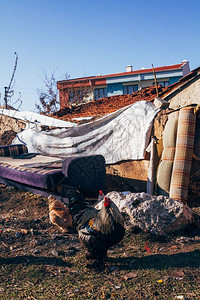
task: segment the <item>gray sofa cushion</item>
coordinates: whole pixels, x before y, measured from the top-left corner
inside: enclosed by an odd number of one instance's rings
[[[68,184],[71,186],[78,187],[81,192],[86,195],[91,196],[98,196],[99,190],[105,192],[106,186],[106,177],[105,158],[101,155],[94,155],[92,156],[84,156],[70,157],[66,158],[63,162],[62,169],[63,174],[68,178]]]

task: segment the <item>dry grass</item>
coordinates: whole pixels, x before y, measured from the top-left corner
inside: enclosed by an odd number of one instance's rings
[[[104,270],[99,272],[87,267],[87,263],[78,240],[76,233],[62,233],[49,223],[48,214],[47,199],[38,196],[0,186],[0,209],[1,213],[0,222],[0,269],[1,273],[0,280],[0,299],[76,299],[176,299],[176,296],[185,296],[181,299],[200,299],[200,238],[198,228],[192,227],[178,234],[161,240],[143,233],[133,233],[128,229],[124,240],[109,251]],[[184,243],[177,239],[181,236],[185,237]]]

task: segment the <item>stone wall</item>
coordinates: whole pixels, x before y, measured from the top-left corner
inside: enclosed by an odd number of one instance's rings
[[[178,91],[177,94],[170,99],[170,97],[169,95],[170,108],[175,109],[189,105],[193,104],[197,104],[200,105],[200,79],[197,79],[196,81],[191,84],[181,91]]]
[[[106,166],[106,173],[113,176],[114,177],[119,177],[123,179],[130,187],[133,187],[134,192],[139,192],[146,191],[147,182],[147,178],[149,165],[149,160],[144,160],[126,161],[115,164],[109,165]]]
[[[0,114],[0,139],[4,133],[5,135],[5,132],[16,132],[16,133],[21,131],[25,129],[26,125],[26,123],[12,117],[10,117]]]

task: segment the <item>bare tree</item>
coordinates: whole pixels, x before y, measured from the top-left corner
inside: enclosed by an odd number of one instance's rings
[[[59,103],[58,98],[57,81],[55,77],[55,74],[56,70],[53,71],[50,75],[50,77],[47,73],[46,70],[43,70],[43,76],[42,80],[44,84],[45,88],[41,89],[38,89],[37,91],[39,98],[39,104],[35,104],[37,109],[40,112],[38,113],[51,114],[57,111],[58,109]]]
[[[16,134],[16,131],[20,131],[24,124],[22,126],[21,122],[16,121],[16,119],[13,123],[13,117],[15,116],[15,112],[19,109],[22,103],[21,98],[21,93],[19,93],[19,95],[18,99],[11,103],[12,98],[14,95],[14,87],[15,83],[14,79],[17,67],[18,61],[18,55],[15,51],[15,61],[13,70],[10,81],[8,86],[4,87],[5,91],[4,96],[4,105],[2,106],[3,110],[3,111],[0,115],[0,144],[10,143]],[[12,117],[8,117],[7,115],[3,113],[5,109],[13,109]],[[13,107],[17,105],[17,109]],[[1,94],[0,96],[0,101],[1,99]]]
[[[69,76],[70,77],[66,72],[65,78],[66,82],[66,84],[64,84],[63,92],[66,104],[66,107],[72,108],[74,106],[80,105],[91,101],[92,100],[93,100],[94,87],[92,85],[91,81],[87,79],[80,81],[73,80],[69,80]]]
[[[65,92],[69,93],[68,94],[69,107],[71,107],[86,103],[92,100],[94,99],[91,99],[91,95],[93,95],[93,90],[95,89],[91,86],[93,85],[85,85],[78,87],[77,88],[76,83],[72,83],[72,84],[70,87],[66,88]]]
[[[14,83],[15,85],[14,79],[17,67],[18,61],[18,55],[15,51],[15,61],[13,71],[11,77],[10,82],[8,86],[4,87],[5,92],[4,93],[4,106],[7,110],[9,104],[11,105],[11,98],[13,97],[14,93]],[[21,99],[21,93],[19,93],[19,97],[12,105],[14,105],[18,104],[18,110],[22,103],[20,99]]]

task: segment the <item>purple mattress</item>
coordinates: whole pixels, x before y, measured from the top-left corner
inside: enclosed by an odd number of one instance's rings
[[[0,177],[21,184],[52,191],[56,189],[59,184],[62,187],[72,186],[77,188],[84,194],[88,196],[98,196],[99,189],[105,192],[106,180],[105,158],[101,155],[83,156],[77,156],[65,158],[58,158],[58,161],[46,163],[43,157],[40,162],[35,164],[34,159],[28,162],[28,159],[40,154],[27,153],[28,149],[23,145],[9,145],[0,147],[0,155],[2,159],[0,157]],[[16,161],[19,159],[24,159],[25,163],[14,163],[14,159]],[[48,155],[48,160],[53,160]]]
[[[56,169],[46,168],[45,167],[39,168],[27,168],[12,166],[8,164],[4,163],[0,163],[0,176],[4,178],[12,180],[20,183],[37,187],[46,189],[50,189],[55,188],[58,183],[61,179],[65,177],[63,173],[61,168]]]

